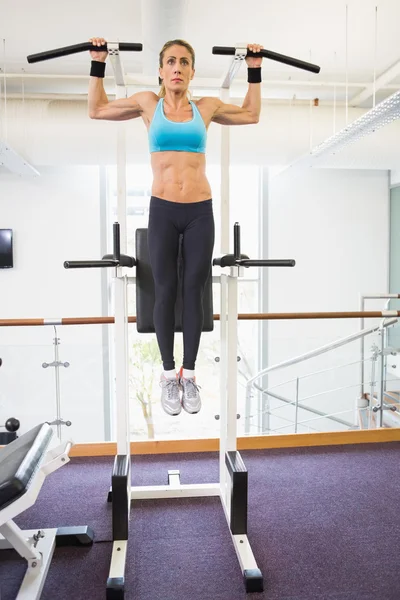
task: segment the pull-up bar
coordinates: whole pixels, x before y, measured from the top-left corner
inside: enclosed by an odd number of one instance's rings
[[[320,73],[320,66],[291,57],[268,50],[264,49],[258,53],[255,53],[248,50],[246,56],[257,57],[261,56],[284,64],[315,73]],[[234,56],[236,53],[236,47],[231,47],[213,46],[212,53],[216,55],[225,55]]]
[[[89,42],[84,42],[78,44],[72,45],[38,53],[27,56],[27,60],[30,64],[74,54],[94,50],[92,51],[104,52],[108,51],[108,43],[101,46],[94,45]],[[301,69],[316,73],[320,73],[320,66],[310,63],[285,55],[264,49],[258,54],[248,50],[246,56],[260,56]],[[128,51],[139,52],[143,50],[143,45],[140,43],[134,43],[118,42],[118,47],[119,51]],[[236,47],[214,46],[211,51],[215,55],[235,55],[236,51]]]
[[[27,56],[28,63],[34,63],[52,59],[83,52],[90,51],[107,52],[108,48],[107,44],[100,46],[94,45],[89,42],[82,43],[64,47],[38,53]],[[143,47],[142,43],[132,43],[118,42],[119,51],[129,51],[138,52],[142,51]]]

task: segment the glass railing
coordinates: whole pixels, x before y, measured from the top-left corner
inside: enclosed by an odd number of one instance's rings
[[[41,422],[49,422],[54,425],[55,433],[63,440],[71,438],[77,443],[105,441],[107,437],[107,421],[110,417],[110,406],[108,376],[109,349],[102,342],[102,327],[95,326],[47,327],[29,327],[7,328],[6,336],[9,340],[14,332],[19,344],[1,343],[0,348],[0,356],[2,360],[0,371],[0,425],[4,426],[6,419],[13,417],[20,421],[19,435]],[[31,340],[28,346],[23,343],[23,338]]]
[[[19,344],[0,344],[0,356],[3,362],[0,372],[0,426],[10,417],[17,418],[21,424],[19,435],[45,420],[51,423],[62,440],[72,438],[75,443],[116,441],[115,365],[113,341],[114,325],[58,325],[37,327],[7,327],[7,339],[18,337]],[[182,411],[181,417],[173,418],[164,413],[161,407],[159,381],[161,370],[161,361],[155,334],[138,334],[134,323],[129,325],[129,385],[130,435],[132,441],[145,440],[219,438],[220,386],[220,322],[214,321],[214,330],[203,334],[196,366],[202,399],[202,409],[198,415],[189,415]],[[238,356],[252,356],[239,362],[238,394],[244,407],[244,393],[247,377],[257,369],[257,354],[253,352],[254,341],[257,337],[257,321],[239,322],[239,341]],[[183,354],[182,334],[176,333],[175,354],[178,366]],[[238,422],[238,434],[244,433],[244,422],[242,415]],[[24,345],[24,339],[30,339],[30,345]]]
[[[318,345],[318,338],[303,340],[301,345],[307,348],[306,352],[288,357],[287,351],[285,359],[263,369],[247,382],[246,433],[250,435],[277,433],[300,433],[400,426],[399,379],[394,373],[389,359],[396,357],[400,349],[389,345],[388,331],[398,323],[395,319],[387,319],[381,323],[323,345]],[[363,353],[360,345],[363,340]]]
[[[396,372],[397,348],[392,345],[399,329],[394,324],[379,330],[382,321],[376,321],[361,337],[356,325],[353,334],[342,337],[335,336],[333,327],[327,344],[326,332],[296,338],[287,335],[288,329],[282,322],[275,322],[264,342],[268,348],[268,362],[263,369],[260,339],[260,320],[238,320],[238,436],[315,432],[400,426],[398,392],[400,388]],[[1,329],[3,342],[0,351],[3,364],[0,370],[0,426],[11,416],[21,421],[21,433],[44,421],[52,422],[61,439],[71,438],[77,443],[116,441],[115,378],[113,348],[114,325],[58,325],[41,327],[9,327]],[[219,438],[220,384],[220,323],[216,319],[213,332],[203,334],[196,366],[203,404],[202,410],[196,415],[183,414],[173,419],[161,410],[159,381],[161,366],[155,334],[138,335],[135,324],[129,325],[129,372],[130,434],[132,440]],[[178,365],[182,355],[182,334],[176,334],[175,351]],[[363,360],[359,345],[363,339]]]

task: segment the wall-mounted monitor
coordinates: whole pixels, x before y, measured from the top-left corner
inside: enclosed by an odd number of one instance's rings
[[[0,229],[0,269],[11,268],[13,267],[13,229]]]

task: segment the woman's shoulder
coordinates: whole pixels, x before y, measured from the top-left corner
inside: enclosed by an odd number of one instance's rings
[[[203,107],[206,108],[211,107],[218,103],[218,99],[214,97],[200,97],[202,98],[197,98],[192,100],[196,105],[199,108]]]
[[[202,117],[205,122],[207,128],[208,127],[216,110],[217,110],[220,100],[215,97],[203,97],[192,101],[194,102]]]
[[[135,96],[140,102],[142,106],[148,105],[149,106],[157,104],[157,103],[160,99],[158,95],[152,91],[145,91],[141,92],[136,92]]]
[[[143,91],[135,94],[137,101],[142,108],[142,117],[147,127],[150,126],[153,117],[158,103],[160,99],[158,95],[151,91]]]

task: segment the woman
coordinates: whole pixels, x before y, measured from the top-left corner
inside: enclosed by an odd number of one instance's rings
[[[165,44],[159,55],[159,75],[162,85],[159,95],[148,91],[137,93],[126,99],[120,99],[109,102],[104,90],[103,81],[107,51],[89,51],[92,59],[88,98],[90,119],[124,120],[142,117],[148,131],[153,180],[148,229],[148,245],[155,286],[154,324],[163,364],[163,372],[160,378],[162,407],[168,415],[179,415],[182,407],[190,414],[198,413],[202,405],[195,375],[195,363],[199,346],[203,321],[202,299],[204,287],[210,271],[214,241],[214,225],[211,190],[206,175],[205,153],[207,130],[211,122],[227,125],[244,125],[258,122],[261,108],[261,57],[246,57],[249,87],[242,107],[226,104],[217,98],[205,97],[195,102],[188,100],[188,87],[194,76],[195,54],[191,45],[182,40],[172,40]],[[184,259],[182,324],[184,349],[183,365],[177,375],[174,360],[174,312],[177,290],[177,259],[180,234],[183,234],[182,250]],[[101,46],[107,44],[103,38],[93,38],[89,41],[94,45]],[[257,53],[263,48],[259,44],[249,44],[248,49]]]

